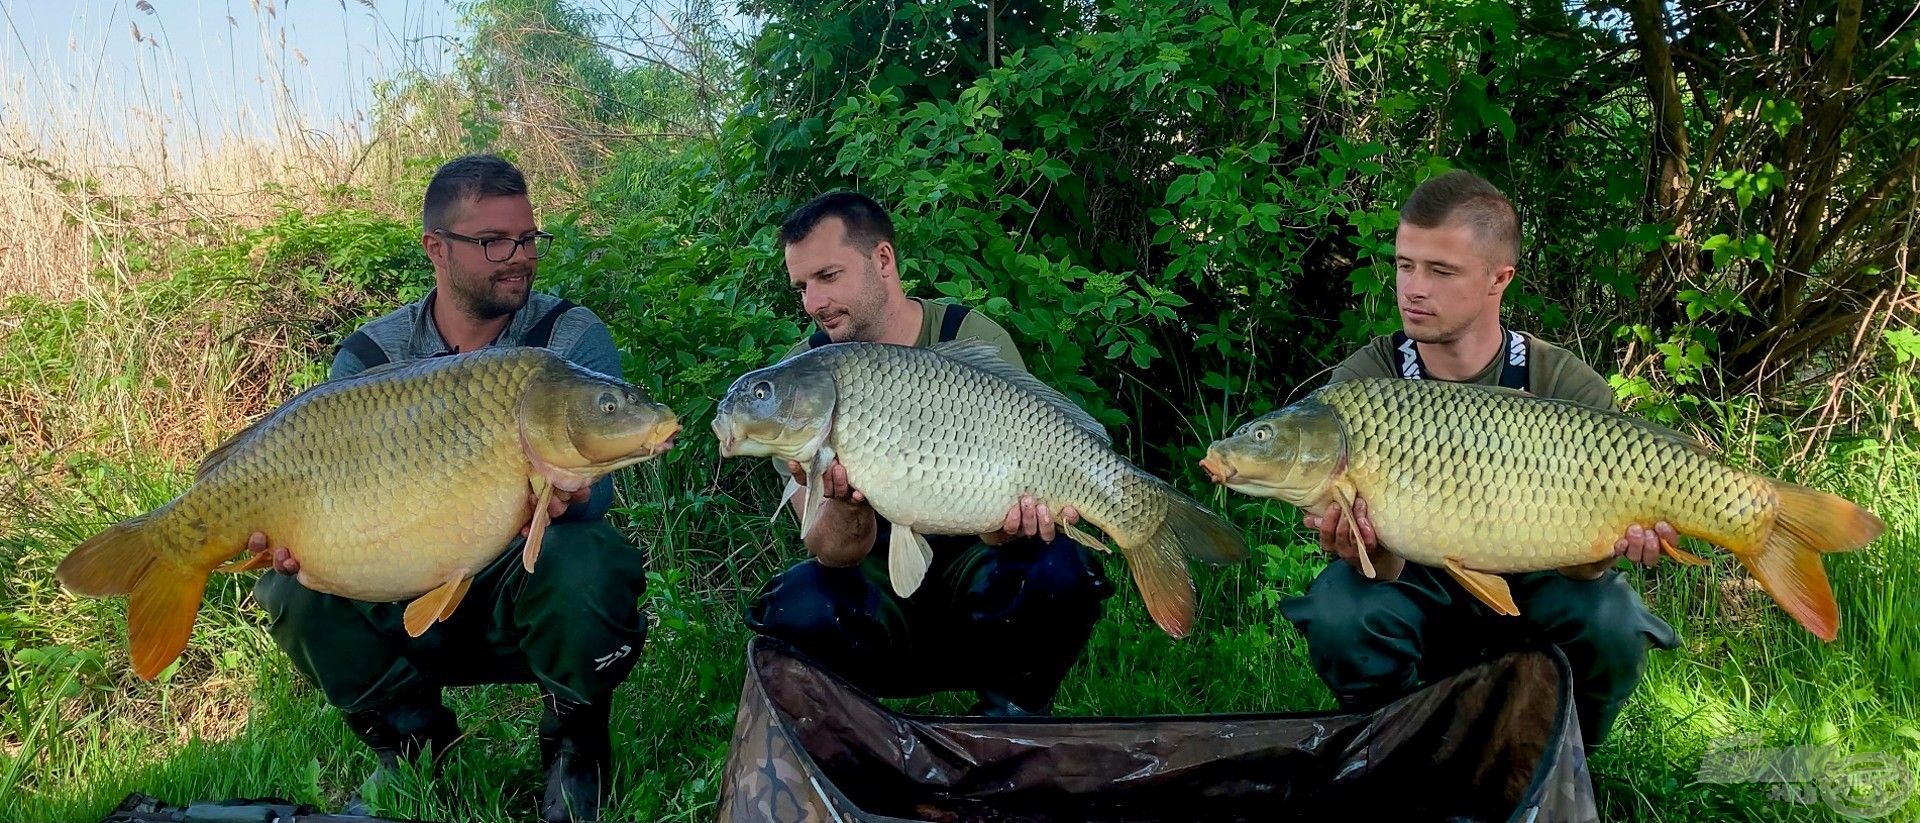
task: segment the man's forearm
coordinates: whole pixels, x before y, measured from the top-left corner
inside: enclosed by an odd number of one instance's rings
[[[614,494],[612,476],[606,476],[595,482],[590,488],[590,497],[571,504],[554,522],[574,522],[594,520],[605,516],[611,507]]]
[[[870,506],[831,499],[823,499],[818,521],[804,541],[809,553],[818,556],[844,556],[871,547],[877,531],[877,520]],[[795,504],[797,513],[799,502],[796,498]]]

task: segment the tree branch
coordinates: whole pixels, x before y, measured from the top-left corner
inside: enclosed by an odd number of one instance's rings
[[[1634,0],[1629,11],[1647,79],[1649,100],[1654,116],[1648,155],[1648,193],[1652,201],[1647,209],[1655,221],[1673,221],[1674,233],[1685,241],[1692,229],[1683,207],[1691,188],[1687,170],[1688,140],[1685,115],[1671,56],[1662,0]],[[1691,267],[1681,245],[1669,245],[1659,253],[1647,255],[1641,266],[1640,279],[1649,285],[1648,296],[1663,301],[1670,285],[1683,279]],[[1658,279],[1655,275],[1670,262],[1675,270],[1667,277]]]
[[[1908,178],[1920,170],[1920,145],[1916,145],[1864,193],[1858,197],[1820,239],[1808,256],[1811,261],[1816,262],[1821,259],[1865,221],[1874,207],[1880,204],[1904,178]]]
[[[1688,140],[1684,113],[1670,51],[1662,0],[1635,0],[1629,9],[1634,29],[1641,48],[1642,63],[1647,76],[1649,97],[1654,116],[1650,162],[1653,173],[1655,208],[1664,217],[1671,216],[1683,199],[1688,187],[1686,160],[1688,152]]]

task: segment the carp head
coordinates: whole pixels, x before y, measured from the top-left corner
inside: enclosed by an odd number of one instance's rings
[[[723,457],[762,456],[810,462],[830,434],[837,397],[837,385],[823,360],[800,355],[785,362],[746,373],[735,381],[719,403],[712,425]]]
[[[1250,496],[1279,499],[1298,506],[1311,507],[1323,498],[1346,466],[1346,431],[1335,410],[1311,397],[1246,423],[1228,437],[1213,442],[1201,464],[1214,482]]]
[[[575,491],[614,471],[657,457],[671,449],[681,424],[671,409],[652,400],[643,389],[563,360],[534,379],[520,405],[522,439],[529,456],[547,479],[560,488]]]

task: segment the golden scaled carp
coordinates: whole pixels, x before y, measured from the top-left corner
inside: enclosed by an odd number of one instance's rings
[[[1364,499],[1380,546],[1410,561],[1446,569],[1470,592],[1501,614],[1518,615],[1507,585],[1497,574],[1559,569],[1603,560],[1630,525],[1668,521],[1676,531],[1725,548],[1737,557],[1785,611],[1822,640],[1834,640],[1840,619],[1819,555],[1860,548],[1881,535],[1885,525],[1874,513],[1835,495],[1738,470],[1715,459],[1701,444],[1678,433],[1622,414],[1508,390],[1437,381],[1376,378],[1338,382],[1241,427],[1233,435],[1212,444],[1202,464],[1217,483],[1253,496],[1280,499],[1313,513],[1348,508],[1356,496]],[[1707,561],[1663,542],[1663,551],[1683,563],[1699,566]]]
[[[629,384],[578,366],[543,347],[491,347],[478,351],[384,366],[307,389],[207,454],[188,490],[150,513],[121,522],[76,547],[59,565],[56,576],[70,590],[88,596],[129,595],[128,630],[133,670],[145,680],[157,675],[185,648],[211,571],[239,572],[270,565],[263,556],[230,562],[256,530],[287,547],[300,565],[298,580],[307,588],[359,600],[389,602],[411,599],[404,624],[414,637],[452,613],[475,575],[529,525],[522,558],[530,572],[538,555],[552,489],[580,490],[611,472],[666,452],[679,425],[673,413]]]
[[[1192,628],[1195,594],[1185,561],[1188,554],[1213,563],[1236,562],[1247,555],[1243,537],[1229,524],[1114,452],[1101,424],[1054,389],[1000,358],[993,344],[965,339],[923,348],[871,343],[842,343],[820,347],[737,378],[719,405],[713,425],[723,456],[763,456],[795,460],[808,468],[803,506],[802,535],[810,531],[825,494],[821,475],[836,458],[876,512],[893,524],[888,552],[891,585],[903,597],[916,591],[933,556],[924,534],[974,535],[997,531],[1007,511],[1025,494],[1057,511],[1069,505],[1119,544],[1154,622],[1170,635],[1183,638]],[[1104,543],[1071,525],[1063,530],[1077,542],[1105,550]]]

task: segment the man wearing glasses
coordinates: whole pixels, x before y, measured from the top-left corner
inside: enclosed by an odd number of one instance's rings
[[[299,535],[254,535],[249,549],[272,552],[277,574],[263,574],[254,593],[271,617],[271,636],[377,755],[376,783],[402,759],[411,761],[429,749],[435,762],[461,734],[454,716],[441,700],[441,687],[490,683],[537,683],[544,697],[539,739],[546,782],[541,820],[596,819],[611,768],[608,708],[614,691],[636,665],[647,625],[638,608],[645,584],[644,556],[604,519],[613,495],[608,477],[576,494],[555,491],[545,545],[532,575],[523,570],[516,541],[472,581],[466,606],[416,639],[406,635],[402,619],[405,603],[366,603],[308,590],[290,575],[298,571]],[[546,346],[585,368],[623,378],[620,359],[608,329],[591,310],[532,290],[537,264],[553,238],[537,229],[524,178],[515,167],[496,156],[464,156],[441,166],[425,190],[422,245],[434,269],[435,285],[422,299],[366,324],[343,340],[328,377],[339,379],[382,365],[497,346]]]

